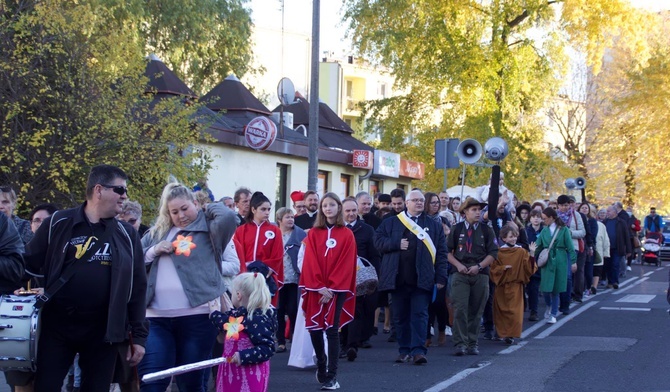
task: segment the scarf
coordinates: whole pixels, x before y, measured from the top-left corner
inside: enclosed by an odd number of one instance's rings
[[[569,221],[570,219],[573,215],[573,210],[571,209],[570,208],[567,212],[563,213],[562,212],[558,210],[556,211],[559,218],[564,222],[566,226],[569,226]]]

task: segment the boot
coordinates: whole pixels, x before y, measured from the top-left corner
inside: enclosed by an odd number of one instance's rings
[[[425,347],[427,348],[431,346],[432,344],[432,340],[433,339],[429,338],[427,339],[426,339],[425,343]]]
[[[447,339],[446,334],[444,331],[440,331],[438,335],[438,346],[444,346],[446,345],[446,341]]]

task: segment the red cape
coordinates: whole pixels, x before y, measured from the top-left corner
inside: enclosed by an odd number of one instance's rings
[[[326,288],[336,293],[344,293],[346,297],[339,320],[339,328],[352,321],[355,308],[355,299],[357,246],[352,231],[346,228],[335,226],[330,231],[330,238],[336,240],[336,245],[330,249],[325,245],[328,240],[328,229],[312,228],[304,241],[305,249],[300,284],[302,291],[303,304],[302,308],[305,313],[305,321],[307,330],[324,330],[334,324],[334,309],[335,303],[334,299],[325,304],[318,303],[321,296],[317,291]]]
[[[252,222],[246,223],[237,228],[235,234],[235,238],[240,245],[238,255],[240,258],[240,263],[244,265],[244,269],[246,272],[246,264],[255,261],[260,261],[267,265],[274,272],[273,277],[276,281],[278,290],[282,288],[284,279],[283,262],[283,256],[284,250],[281,230],[276,226],[266,221],[259,226]],[[275,295],[272,301],[275,306],[278,296]],[[256,246],[256,256],[254,259],[254,248]],[[265,235],[267,232],[274,233]]]

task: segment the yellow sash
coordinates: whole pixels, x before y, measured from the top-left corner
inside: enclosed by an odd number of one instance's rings
[[[418,239],[423,242],[429,252],[430,252],[433,264],[435,264],[436,256],[436,249],[433,243],[431,238],[426,231],[413,221],[409,219],[405,213],[402,212],[397,215],[399,219],[407,229],[417,236]]]

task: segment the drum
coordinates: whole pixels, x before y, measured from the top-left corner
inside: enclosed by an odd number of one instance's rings
[[[36,295],[19,296],[13,295],[1,295],[0,300],[0,370],[12,370],[35,371],[36,365],[37,346],[39,335],[39,311],[35,309]]]

